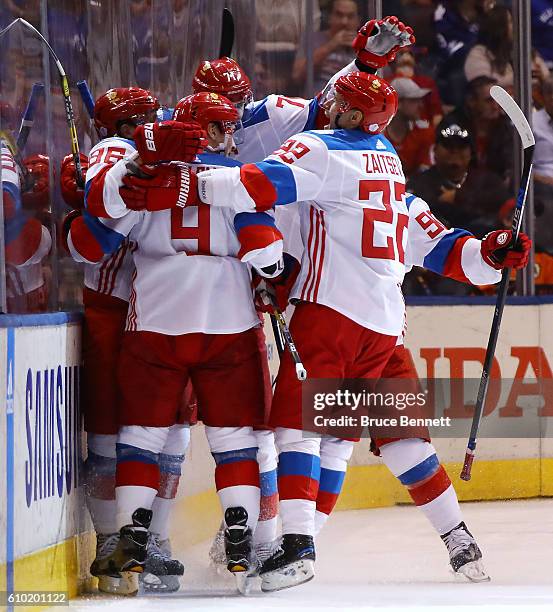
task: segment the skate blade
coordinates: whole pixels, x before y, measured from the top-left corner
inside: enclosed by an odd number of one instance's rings
[[[125,596],[135,596],[139,591],[138,573],[125,571],[121,573],[119,577],[109,576],[98,576],[98,589],[100,592]]]
[[[483,582],[487,582],[491,580],[490,576],[486,572],[481,561],[478,560],[470,562],[461,567],[455,572],[453,572],[457,579],[461,581],[468,581],[476,583]]]
[[[162,592],[167,593],[177,592],[180,588],[180,584],[179,577],[175,575],[165,575],[159,576],[149,573],[143,573],[141,581],[142,587],[145,593],[158,593]]]
[[[314,561],[308,559],[294,562],[278,570],[261,574],[262,584],[261,582],[261,591],[268,592],[276,591],[300,585],[313,579],[315,575],[314,568]]]
[[[237,589],[240,594],[244,596],[248,596],[251,592],[256,580],[257,575],[244,572],[234,574],[236,582]]]

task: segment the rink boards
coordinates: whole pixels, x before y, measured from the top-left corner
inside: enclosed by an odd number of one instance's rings
[[[83,586],[91,559],[89,519],[85,510],[79,474],[83,448],[83,437],[78,406],[80,351],[80,322],[75,316],[60,314],[5,318],[0,329],[0,373],[5,409],[0,420],[0,486],[4,489],[0,495],[0,591],[36,589],[67,590],[72,595]],[[462,500],[475,500],[553,496],[553,444],[543,438],[482,439],[470,484],[457,479],[466,439],[435,439],[435,445]],[[473,305],[408,306],[408,330],[406,340],[420,377],[479,377],[493,311],[493,305]],[[507,379],[550,377],[553,369],[553,305],[544,300],[530,299],[506,308],[496,355],[501,376]],[[213,485],[213,466],[201,426],[195,426],[181,484],[179,502],[173,520],[173,538],[176,549],[202,540],[213,534],[221,518]],[[404,490],[369,451],[366,439],[357,444],[338,507],[342,509],[381,507],[410,501]],[[278,366],[277,352],[267,323],[268,349],[273,373]]]

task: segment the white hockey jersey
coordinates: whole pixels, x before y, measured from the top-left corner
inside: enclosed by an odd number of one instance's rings
[[[244,165],[241,169],[216,170],[198,174],[201,198],[217,206],[233,206],[237,210],[265,210],[271,206],[300,202],[301,228],[302,238],[306,248],[303,254],[300,274],[291,294],[291,298],[320,303],[335,309],[359,324],[380,333],[395,336],[399,335],[403,325],[404,305],[400,287],[405,271],[405,249],[407,238],[408,212],[404,197],[405,181],[400,161],[391,144],[382,136],[371,136],[359,130],[307,131],[290,139],[276,152],[260,163]]]
[[[238,210],[263,210],[271,206],[300,201],[301,233],[305,247],[300,274],[291,295],[292,299],[316,302],[331,307],[367,328],[390,335],[399,335],[403,329],[404,311],[401,284],[407,267],[418,265],[455,278],[476,284],[493,283],[499,281],[500,274],[484,262],[479,254],[480,242],[464,230],[447,229],[433,216],[425,202],[411,195],[406,202],[404,177],[398,155],[383,135],[371,136],[358,130],[308,131],[295,136],[262,162],[237,169],[209,171],[199,174],[199,194],[216,206],[233,206]]]
[[[260,324],[254,307],[249,267],[241,261],[262,256],[267,241],[271,242],[269,250],[277,243],[278,259],[282,252],[282,238],[276,231],[272,217],[265,213],[237,215],[234,211],[212,208],[204,204],[154,212],[140,212],[128,210],[119,194],[123,176],[127,171],[123,160],[114,165],[98,162],[90,167],[87,173],[87,205],[96,211],[104,210],[104,216],[91,220],[99,241],[113,248],[132,232],[132,240],[137,244],[133,256],[135,264],[126,330],[144,330],[174,335],[198,332],[216,334],[238,333]],[[198,158],[198,166],[204,168],[237,163],[218,155],[208,154]],[[123,147],[126,158],[135,151],[132,143],[119,140],[115,145]]]

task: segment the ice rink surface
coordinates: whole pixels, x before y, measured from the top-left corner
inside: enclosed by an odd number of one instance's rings
[[[346,612],[362,610],[396,611],[461,610],[461,606],[468,612],[553,610],[553,499],[524,501],[469,503],[462,506],[466,523],[475,536],[483,552],[485,565],[493,581],[479,584],[461,583],[449,572],[447,552],[444,545],[417,509],[410,506],[335,513],[319,537],[317,549],[316,578],[308,584],[269,595],[262,594],[257,587],[248,598],[237,595],[232,576],[219,576],[208,567],[207,554],[210,542],[206,542],[177,555],[187,565],[180,592],[171,595],[128,598],[115,598],[93,595],[73,601],[69,608],[74,611],[89,612],[99,608],[102,612],[180,611],[215,610],[238,612],[284,610],[290,612],[316,610],[340,610]]]

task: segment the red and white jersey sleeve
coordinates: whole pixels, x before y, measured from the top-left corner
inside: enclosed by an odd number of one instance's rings
[[[262,100],[254,102],[252,106],[248,108],[249,113],[247,118],[243,123],[243,141],[238,147],[237,159],[244,163],[250,163],[262,160],[276,150],[287,140],[295,134],[305,131],[322,128],[329,123],[317,97],[309,100],[301,98],[294,98],[275,94],[271,94]],[[351,62],[331,78],[325,90],[338,78],[343,75],[357,70],[355,63]]]
[[[293,98],[273,94],[260,101],[256,101],[249,109],[250,113],[242,128],[243,132],[243,142],[238,145],[238,152],[237,159],[244,163],[260,161],[279,148],[281,144],[293,135],[300,132],[324,126],[317,125],[323,112],[318,103],[317,99],[308,100],[300,98]]]
[[[400,161],[392,145],[382,136],[372,136],[359,130],[338,130],[334,131],[313,131],[293,136],[276,152],[261,162],[245,165],[238,169],[213,170],[198,175],[200,196],[218,206],[232,206],[239,210],[259,210],[299,201],[302,241],[305,246],[300,274],[291,295],[295,299],[316,302],[329,306],[365,327],[381,333],[396,336],[400,334],[403,326],[404,304],[400,287],[405,273],[405,251],[407,240],[408,213],[404,195],[405,180]]]
[[[119,193],[119,188],[123,186],[122,179],[127,172],[125,165],[127,158],[136,153],[136,149],[132,141],[115,136],[102,140],[91,149],[89,156],[89,167],[86,174],[85,203],[87,210],[96,217],[116,219],[127,215],[129,211]]]
[[[501,272],[488,265],[482,258],[480,250],[481,241],[465,230],[454,228],[448,229],[433,215],[427,203],[414,195],[408,194],[406,200],[409,212],[408,241],[406,252],[406,265],[423,267],[439,274],[459,281],[476,285],[495,284],[501,280]]]

